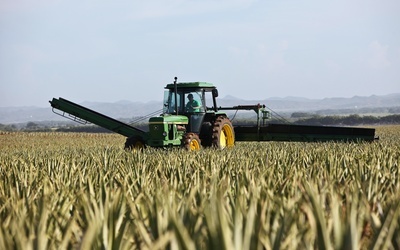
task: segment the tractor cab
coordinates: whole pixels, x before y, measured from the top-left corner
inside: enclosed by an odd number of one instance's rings
[[[181,115],[185,114],[204,113],[206,112],[206,105],[204,91],[200,90],[185,90],[187,91],[182,90],[177,93],[177,97],[175,101],[175,95],[174,91],[170,91],[166,90],[164,94],[164,104],[163,113],[166,114],[177,115],[177,113]]]
[[[165,87],[163,111],[164,116],[172,115],[179,116],[184,116],[188,118],[188,124],[186,128],[186,132],[191,132],[199,134],[201,132],[201,128],[207,114],[208,114],[213,110],[208,110],[206,101],[212,101],[215,105],[215,98],[216,88],[211,83],[201,82],[190,82],[186,83],[177,83],[169,84]]]

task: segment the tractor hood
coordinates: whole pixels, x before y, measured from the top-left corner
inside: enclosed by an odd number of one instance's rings
[[[171,124],[188,124],[188,117],[180,115],[163,115],[165,116],[154,117],[150,118],[149,121],[150,124],[166,124],[164,123]]]
[[[165,115],[163,116],[153,117],[149,119],[149,129],[150,139],[147,141],[148,145],[155,147],[177,146],[181,145],[181,141],[184,133],[185,133],[185,127],[188,123],[188,119],[186,116],[176,115]]]

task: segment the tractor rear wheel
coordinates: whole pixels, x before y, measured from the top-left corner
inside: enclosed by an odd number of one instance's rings
[[[145,143],[143,139],[139,136],[133,136],[128,138],[127,137],[125,144],[125,149],[128,150],[140,150],[144,148],[145,148]]]
[[[191,151],[200,150],[201,148],[201,142],[198,135],[195,133],[187,133],[183,136],[182,143],[182,148],[183,146],[186,150]]]
[[[235,143],[235,139],[234,130],[232,124],[228,118],[223,116],[218,116],[213,125],[212,146],[219,148],[219,149],[223,149],[227,147],[233,147]]]

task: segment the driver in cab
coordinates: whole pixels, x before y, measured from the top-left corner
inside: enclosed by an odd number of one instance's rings
[[[189,100],[186,105],[186,112],[199,112],[200,106],[199,102],[195,100],[194,101],[193,94],[189,94],[187,97]]]

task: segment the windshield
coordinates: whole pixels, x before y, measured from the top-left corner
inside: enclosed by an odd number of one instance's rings
[[[205,112],[205,104],[203,91],[177,92],[177,106],[175,103],[175,96],[174,91],[170,90],[166,90],[164,94],[164,102],[163,113],[172,114],[176,114],[177,109],[179,114],[188,113],[192,113]]]

